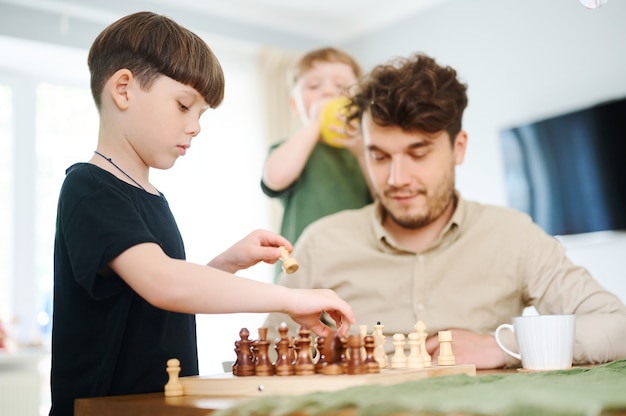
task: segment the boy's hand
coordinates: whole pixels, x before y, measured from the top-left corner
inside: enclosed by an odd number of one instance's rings
[[[355,321],[352,308],[333,291],[329,289],[290,289],[292,298],[292,301],[285,313],[289,314],[292,319],[303,327],[315,333],[320,336],[327,336],[333,331],[328,326],[321,321],[321,311],[325,311],[335,322],[337,329],[337,333],[341,336],[346,336],[351,326]]]
[[[292,244],[285,238],[275,233],[265,230],[255,230],[209,262],[208,265],[227,272],[234,273],[238,271],[252,266],[260,262],[265,262],[273,265],[280,257],[280,253],[278,247],[283,246],[290,252],[293,250]]]

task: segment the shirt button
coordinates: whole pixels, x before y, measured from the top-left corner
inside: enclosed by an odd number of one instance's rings
[[[422,310],[424,310],[424,304],[422,303],[418,303],[417,305],[417,309],[421,311]]]

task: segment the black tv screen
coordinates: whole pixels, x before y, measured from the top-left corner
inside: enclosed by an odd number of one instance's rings
[[[527,213],[547,232],[553,235],[565,235],[610,230],[626,230],[626,98],[561,115],[502,130],[500,136],[504,162],[506,190],[509,206]]]

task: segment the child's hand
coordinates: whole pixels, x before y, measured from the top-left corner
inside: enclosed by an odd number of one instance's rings
[[[279,246],[285,247],[288,251],[292,251],[293,247],[291,243],[283,237],[275,233],[264,230],[256,230],[251,233],[209,262],[209,266],[232,273],[245,269],[262,261],[267,263],[274,264],[280,257]]]
[[[348,303],[343,300],[333,291],[329,289],[289,289],[293,292],[292,301],[290,304],[289,309],[285,311],[295,322],[321,336],[326,336],[331,333],[331,329],[321,321],[321,312],[324,311],[334,320],[337,328],[337,333],[341,336],[346,336],[352,324],[356,321],[352,310]]]

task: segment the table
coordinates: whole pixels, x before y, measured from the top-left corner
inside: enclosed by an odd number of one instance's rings
[[[291,409],[299,415],[316,414],[343,416],[394,414],[431,414],[442,411],[457,414],[496,414],[503,415],[524,412],[535,415],[560,413],[564,415],[626,415],[626,359],[598,366],[541,373],[523,373],[512,370],[478,371],[476,377],[461,375],[432,378],[390,386],[358,386],[336,392],[314,393],[298,396],[270,396],[254,400],[208,398],[201,396],[189,396],[166,398],[163,393],[86,399],[77,400],[75,416],[136,416],[149,415],[153,416],[206,415],[213,413],[224,415],[237,411],[244,415],[262,408],[258,414],[286,414],[284,409]],[[441,396],[447,399],[438,401]]]

